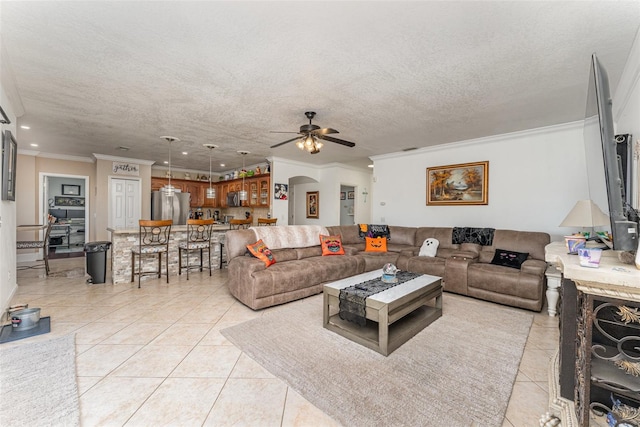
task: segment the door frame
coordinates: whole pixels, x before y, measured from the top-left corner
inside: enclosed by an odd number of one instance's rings
[[[49,205],[48,202],[45,198],[45,185],[47,177],[78,179],[84,180],[85,198],[85,224],[84,241],[89,242],[90,216],[90,211],[91,201],[89,188],[90,177],[85,175],[77,175],[46,172],[39,172],[39,206],[40,220],[43,224],[47,222]],[[39,251],[40,257],[42,255]]]

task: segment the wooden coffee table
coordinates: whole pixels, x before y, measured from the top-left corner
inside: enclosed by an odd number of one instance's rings
[[[339,295],[341,289],[369,280],[381,277],[381,270],[375,270],[324,285],[323,290],[324,311],[323,320],[325,328],[382,354],[387,356],[392,352],[442,315],[442,286],[440,277],[428,275],[421,275],[413,279],[366,298],[366,319],[371,320],[366,326],[360,326],[355,323],[340,319],[339,314]]]

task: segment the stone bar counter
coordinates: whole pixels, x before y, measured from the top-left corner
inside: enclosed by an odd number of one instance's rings
[[[107,228],[111,235],[111,254],[112,284],[131,283],[131,248],[138,244],[139,228],[121,229]],[[171,229],[169,248],[169,277],[179,275],[178,260],[178,245],[186,239],[187,225],[173,225]],[[219,269],[221,256],[221,243],[224,243],[225,235],[229,228],[227,223],[213,226],[211,257],[212,269]],[[158,256],[147,255],[142,257],[142,268],[145,273],[157,270],[158,264]],[[199,251],[193,251],[189,264],[194,266],[199,264]],[[208,268],[206,250],[204,254],[203,269]],[[163,253],[162,260],[163,266],[161,271],[165,271],[165,257]],[[148,278],[158,277],[151,275],[143,275],[142,281]],[[138,281],[136,276],[133,281]]]

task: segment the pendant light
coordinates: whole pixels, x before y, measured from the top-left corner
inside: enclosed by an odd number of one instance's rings
[[[216,197],[216,191],[215,187],[212,187],[212,152],[214,148],[218,148],[218,146],[213,144],[202,144],[209,149],[209,183],[209,187],[206,191],[206,198],[209,199],[215,199]]]
[[[242,150],[237,152],[243,156],[243,164],[242,169],[244,172],[242,178],[242,186],[241,191],[237,194],[239,194],[239,200],[242,201],[247,201],[248,197],[248,193],[245,189],[245,178],[246,174],[245,167],[245,155],[250,153],[247,151]]]
[[[175,194],[175,188],[171,184],[171,143],[175,141],[180,141],[180,139],[170,136],[161,136],[162,139],[166,140],[169,144],[169,180],[167,185],[160,190],[168,196],[171,197]]]

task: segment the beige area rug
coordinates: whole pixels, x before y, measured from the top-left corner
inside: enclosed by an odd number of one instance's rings
[[[322,296],[318,295],[280,307],[259,318],[222,330],[224,336],[273,374],[280,378],[312,403],[345,426],[501,426],[533,318],[531,314],[445,292],[442,316],[386,358],[381,355],[323,328],[322,323]]]
[[[75,335],[68,335],[60,338],[10,347],[0,346],[0,425],[4,427],[23,426],[78,426],[80,417],[78,391],[76,381],[75,346]]]

